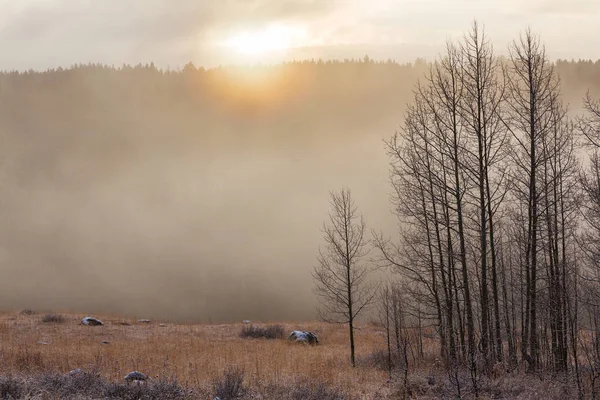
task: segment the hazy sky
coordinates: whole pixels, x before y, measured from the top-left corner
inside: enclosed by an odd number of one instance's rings
[[[367,53],[374,58],[393,58],[399,61],[409,61],[418,56],[434,57],[448,38],[460,36],[474,18],[484,23],[498,50],[503,52],[507,43],[525,27],[530,26],[541,35],[552,58],[600,58],[600,1],[595,0],[172,0],[0,0],[0,69],[37,69],[90,61],[116,64],[154,61],[159,66],[177,68],[189,61],[208,66],[224,63],[266,61],[313,57],[332,58],[359,57]]]

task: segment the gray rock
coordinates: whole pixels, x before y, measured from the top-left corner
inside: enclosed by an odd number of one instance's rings
[[[151,320],[147,319],[139,319],[138,322],[141,323],[151,323]]]
[[[80,374],[84,373],[84,371],[80,368],[79,368],[69,371],[68,375],[71,376],[79,375]]]
[[[149,379],[150,378],[146,375],[138,371],[133,371],[124,377],[124,380],[129,382],[140,381],[145,381]]]
[[[89,326],[100,326],[105,324],[100,320],[95,318],[89,317],[84,317],[81,322],[83,324]]]
[[[105,345],[110,344],[110,341],[106,340],[104,340],[100,343]]]
[[[319,343],[318,340],[317,336],[311,332],[305,331],[292,331],[288,338],[289,340],[293,340],[300,343],[305,343],[313,345],[314,344],[315,345]]]

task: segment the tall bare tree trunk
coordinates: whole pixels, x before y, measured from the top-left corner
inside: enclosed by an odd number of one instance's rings
[[[361,264],[362,258],[368,254],[367,241],[364,236],[366,225],[353,202],[350,190],[344,188],[338,193],[331,192],[329,222],[324,224],[323,229],[326,251],[320,250],[317,258],[319,265],[313,269],[313,276],[316,286],[315,291],[323,307],[318,309],[319,314],[323,320],[328,322],[347,323],[349,331],[350,359],[352,366],[356,366],[355,353],[354,322],[357,316],[372,303],[377,293],[377,288],[368,282],[368,278],[371,268],[367,265]]]
[[[507,292],[506,273],[506,267],[504,261],[504,248],[500,239],[502,256],[500,257],[501,273],[501,282],[503,302],[506,338],[507,338],[508,348],[508,358],[510,366],[514,368],[517,362],[514,338],[511,327],[511,321],[509,309],[509,305]],[[512,267],[512,262],[508,262],[511,269]],[[510,305],[514,310],[514,302]],[[510,248],[507,252],[511,252]]]
[[[529,370],[537,370],[540,360],[538,308],[538,242],[541,232],[540,221],[540,198],[544,193],[539,188],[538,174],[544,173],[538,168],[544,161],[543,145],[545,138],[551,133],[554,102],[558,95],[558,83],[552,66],[545,55],[545,49],[539,44],[539,40],[528,30],[521,37],[519,41],[515,41],[510,48],[510,72],[509,87],[510,99],[509,103],[510,112],[509,123],[512,134],[517,143],[515,163],[519,166],[515,182],[528,188],[520,191],[525,194],[527,206],[527,242],[525,258],[526,292],[524,326],[522,337],[522,356],[529,364]]]

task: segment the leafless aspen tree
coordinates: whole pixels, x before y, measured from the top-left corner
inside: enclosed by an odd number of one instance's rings
[[[553,109],[557,101],[559,84],[552,65],[546,56],[545,49],[536,36],[529,30],[510,46],[510,59],[508,69],[510,74],[509,85],[509,115],[507,119],[515,142],[515,148],[513,160],[517,167],[513,176],[513,186],[517,195],[522,197],[527,207],[527,232],[524,262],[526,289],[524,317],[521,348],[523,358],[527,360],[531,369],[536,369],[539,363],[538,308],[540,249],[539,243],[541,232],[541,193],[543,189],[540,177],[544,162],[543,142],[546,136],[551,134],[554,122],[553,117]]]
[[[392,363],[392,359],[402,368],[403,394],[404,399],[407,395],[407,388],[409,364],[408,358],[409,340],[409,328],[407,327],[406,320],[408,313],[402,293],[409,293],[398,283],[388,283],[381,288],[378,303],[379,318],[386,332],[388,359],[388,369],[391,379]],[[395,346],[395,351],[391,349]]]
[[[507,152],[508,137],[507,130],[502,121],[505,96],[505,81],[500,61],[494,56],[493,47],[487,38],[483,29],[474,21],[472,28],[461,42],[461,72],[464,88],[464,92],[460,106],[460,113],[465,129],[473,143],[470,150],[465,152],[464,163],[465,169],[475,188],[473,195],[473,202],[476,206],[478,215],[478,262],[480,269],[481,346],[486,363],[491,362],[492,354],[497,361],[502,361],[503,351],[501,332],[497,264],[497,251],[494,233],[495,215],[505,196],[505,170],[503,161]],[[491,279],[491,303],[488,283]]]
[[[465,170],[465,157],[469,144],[461,116],[461,105],[465,91],[461,69],[462,53],[457,47],[449,44],[446,55],[434,64],[425,78],[426,82],[417,86],[414,102],[406,114],[404,128],[387,143],[390,159],[395,211],[403,225],[400,246],[380,237],[376,238],[376,246],[380,251],[382,265],[387,265],[419,285],[428,296],[422,303],[430,310],[434,310],[441,342],[441,356],[454,366],[458,358],[457,343],[460,343],[461,354],[466,358],[476,387],[476,364],[475,325],[468,253],[468,218],[465,194],[473,189],[473,180],[469,178]]]
[[[391,339],[392,331],[391,298],[392,284],[387,284],[381,287],[378,305],[378,311],[379,321],[383,326],[386,336],[387,360],[387,367],[389,379],[392,379],[392,367],[393,369]]]
[[[319,250],[318,259],[318,266],[314,267],[313,276],[316,286],[315,291],[322,305],[318,310],[319,315],[324,321],[336,323],[347,323],[349,328],[350,344],[350,357],[352,365],[355,366],[355,352],[354,323],[357,317],[372,303],[377,291],[375,286],[368,281],[370,269],[364,262],[363,258],[368,252],[368,241],[365,237],[366,225],[362,216],[358,214],[357,208],[354,203],[349,189],[343,189],[338,193],[331,193],[329,221],[325,223],[323,228],[325,248]]]

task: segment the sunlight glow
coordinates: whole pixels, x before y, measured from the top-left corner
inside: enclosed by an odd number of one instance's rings
[[[271,52],[284,51],[296,46],[300,45],[302,40],[306,36],[303,30],[288,26],[278,25],[272,25],[262,31],[247,31],[235,34],[223,43],[225,46],[229,47],[238,52],[247,55],[258,55]]]

